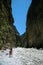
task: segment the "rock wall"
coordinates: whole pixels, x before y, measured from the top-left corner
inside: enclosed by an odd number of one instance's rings
[[[20,36],[15,26],[13,26],[13,22],[14,22],[12,14],[11,4],[11,0],[0,0],[0,48],[5,47],[13,47],[20,46],[21,41],[20,40]]]
[[[4,47],[8,47],[6,48],[11,47],[15,47],[19,46],[26,47],[26,48],[30,47],[43,48],[43,0],[32,0],[32,2],[29,9],[27,14],[26,25],[26,31],[21,37],[19,34],[15,26],[13,26],[14,20],[13,19],[11,5],[11,0],[0,0],[0,48]],[[21,43],[21,41],[22,41],[22,42]]]
[[[32,0],[32,2],[27,14],[26,29],[26,31],[28,42],[28,47],[35,47],[39,48],[42,47],[43,49],[43,0]]]

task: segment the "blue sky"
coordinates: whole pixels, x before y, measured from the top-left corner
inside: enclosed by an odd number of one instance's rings
[[[26,18],[27,12],[31,2],[31,0],[12,0],[12,12],[14,20],[14,25],[15,25],[17,29],[21,36],[26,30]]]

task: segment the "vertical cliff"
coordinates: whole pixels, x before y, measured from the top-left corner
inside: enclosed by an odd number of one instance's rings
[[[13,26],[13,22],[14,22],[12,14],[11,4],[11,0],[0,0],[0,47],[9,47],[10,46],[15,47],[13,46],[17,47],[15,46],[20,46],[21,41],[20,43],[20,37],[18,32],[15,26]]]
[[[21,36],[21,39],[20,38],[20,36],[15,26],[13,26],[13,22],[14,22],[12,14],[11,4],[11,0],[0,0],[0,48],[3,47],[15,47],[19,46],[28,47],[32,47],[41,48],[39,47],[43,48],[43,0],[32,0],[32,2],[29,9],[27,14],[26,25],[26,32]],[[22,42],[21,44],[21,40],[22,39]]]
[[[27,14],[26,29],[26,31],[28,42],[28,47],[35,47],[39,48],[42,47],[43,49],[43,0],[32,0],[32,2]]]

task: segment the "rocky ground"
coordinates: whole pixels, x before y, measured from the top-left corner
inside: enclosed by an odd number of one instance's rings
[[[7,48],[7,50],[3,52],[4,51],[0,50],[0,65],[43,65],[43,50],[41,49],[39,50],[31,48],[25,49],[27,48],[21,48],[17,47],[19,48],[13,48],[13,53],[11,57],[9,55],[9,50]]]

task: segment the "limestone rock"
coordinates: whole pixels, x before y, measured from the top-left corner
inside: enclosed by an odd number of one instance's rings
[[[32,2],[29,9],[27,14],[26,27],[26,37],[24,36],[26,39],[27,37],[27,42],[26,45],[27,43],[28,47],[30,47],[43,48],[43,0],[32,0]],[[25,45],[25,43],[23,44]],[[25,40],[25,39],[24,38],[24,40]],[[26,47],[27,46],[25,46],[25,47]]]
[[[13,47],[20,46],[20,42],[21,44],[20,40],[20,36],[15,26],[13,26],[13,22],[14,22],[12,14],[11,4],[11,0],[0,0],[0,47],[10,47],[8,46]]]
[[[43,0],[32,0],[32,2],[29,10],[27,16],[27,20],[26,27],[27,25],[26,30],[26,32],[28,37],[28,41],[29,47],[37,47],[38,48],[43,47]]]

